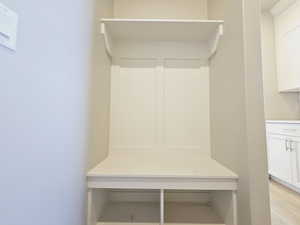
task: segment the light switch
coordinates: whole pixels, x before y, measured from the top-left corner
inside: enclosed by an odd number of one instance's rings
[[[17,33],[18,21],[18,15],[14,12],[5,6],[1,3],[0,4],[0,44],[4,46],[13,50],[16,50]]]

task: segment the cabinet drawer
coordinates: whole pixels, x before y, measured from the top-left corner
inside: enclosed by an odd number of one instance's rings
[[[292,124],[274,123],[267,123],[266,125],[266,129],[267,133],[272,134],[279,134],[291,136],[299,136],[300,138],[300,124]]]

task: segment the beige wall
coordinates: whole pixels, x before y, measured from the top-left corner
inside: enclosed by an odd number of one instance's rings
[[[235,171],[239,175],[238,206],[239,225],[270,225],[270,214],[267,175],[267,162],[265,140],[262,86],[262,82],[260,38],[260,9],[258,0],[245,0],[241,1],[231,0],[226,0],[225,12],[224,14],[225,22],[224,33],[217,53],[211,62],[211,79],[210,83],[211,97],[211,133],[212,155],[216,160]]]
[[[119,18],[143,18],[166,19],[207,19],[207,0],[114,0],[114,17]]]
[[[283,120],[296,120],[300,119],[300,115],[299,98],[297,93],[279,93],[278,90],[276,63],[276,56],[274,32],[273,18],[271,14],[265,11],[262,15],[262,57],[263,67],[264,89],[265,117],[270,120],[276,119]]]
[[[207,1],[208,13],[208,19],[217,20],[223,20],[225,15],[224,16],[225,10],[225,6],[226,0],[209,0]]]
[[[249,192],[251,212],[251,225],[271,225],[270,213],[269,190],[269,178],[267,164],[267,153],[265,133],[264,103],[263,100],[263,78],[262,69],[261,46],[261,21],[260,17],[261,13],[261,5],[259,0],[244,0],[244,45],[245,85],[246,133],[249,179]]]
[[[109,147],[109,143],[110,99],[110,79],[111,61],[107,54],[105,49],[104,38],[99,32],[99,27],[98,18],[105,17],[111,17],[113,12],[113,0],[97,0],[94,14],[94,34],[93,45],[92,66],[93,70],[91,75],[90,96],[90,137],[89,144],[88,163],[87,168],[89,169],[95,166],[107,156]]]

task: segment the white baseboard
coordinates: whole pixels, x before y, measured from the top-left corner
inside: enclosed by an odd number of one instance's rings
[[[276,182],[281,184],[290,189],[300,194],[300,189],[291,184],[288,183],[278,178],[271,175],[272,176],[270,176],[272,180],[276,181]]]

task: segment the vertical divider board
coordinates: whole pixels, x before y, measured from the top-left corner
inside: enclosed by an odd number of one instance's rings
[[[237,206],[237,191],[232,191],[232,196],[233,212],[233,223],[234,225],[238,225],[238,214],[237,209],[238,211]]]
[[[101,189],[88,189],[87,196],[87,219],[86,224],[89,225],[97,225],[99,219],[99,215],[103,212],[105,205],[108,201],[108,197],[107,190]]]
[[[164,210],[165,212],[164,207],[165,203],[164,194],[164,189],[161,189],[160,192],[160,225],[163,225],[164,223]]]

